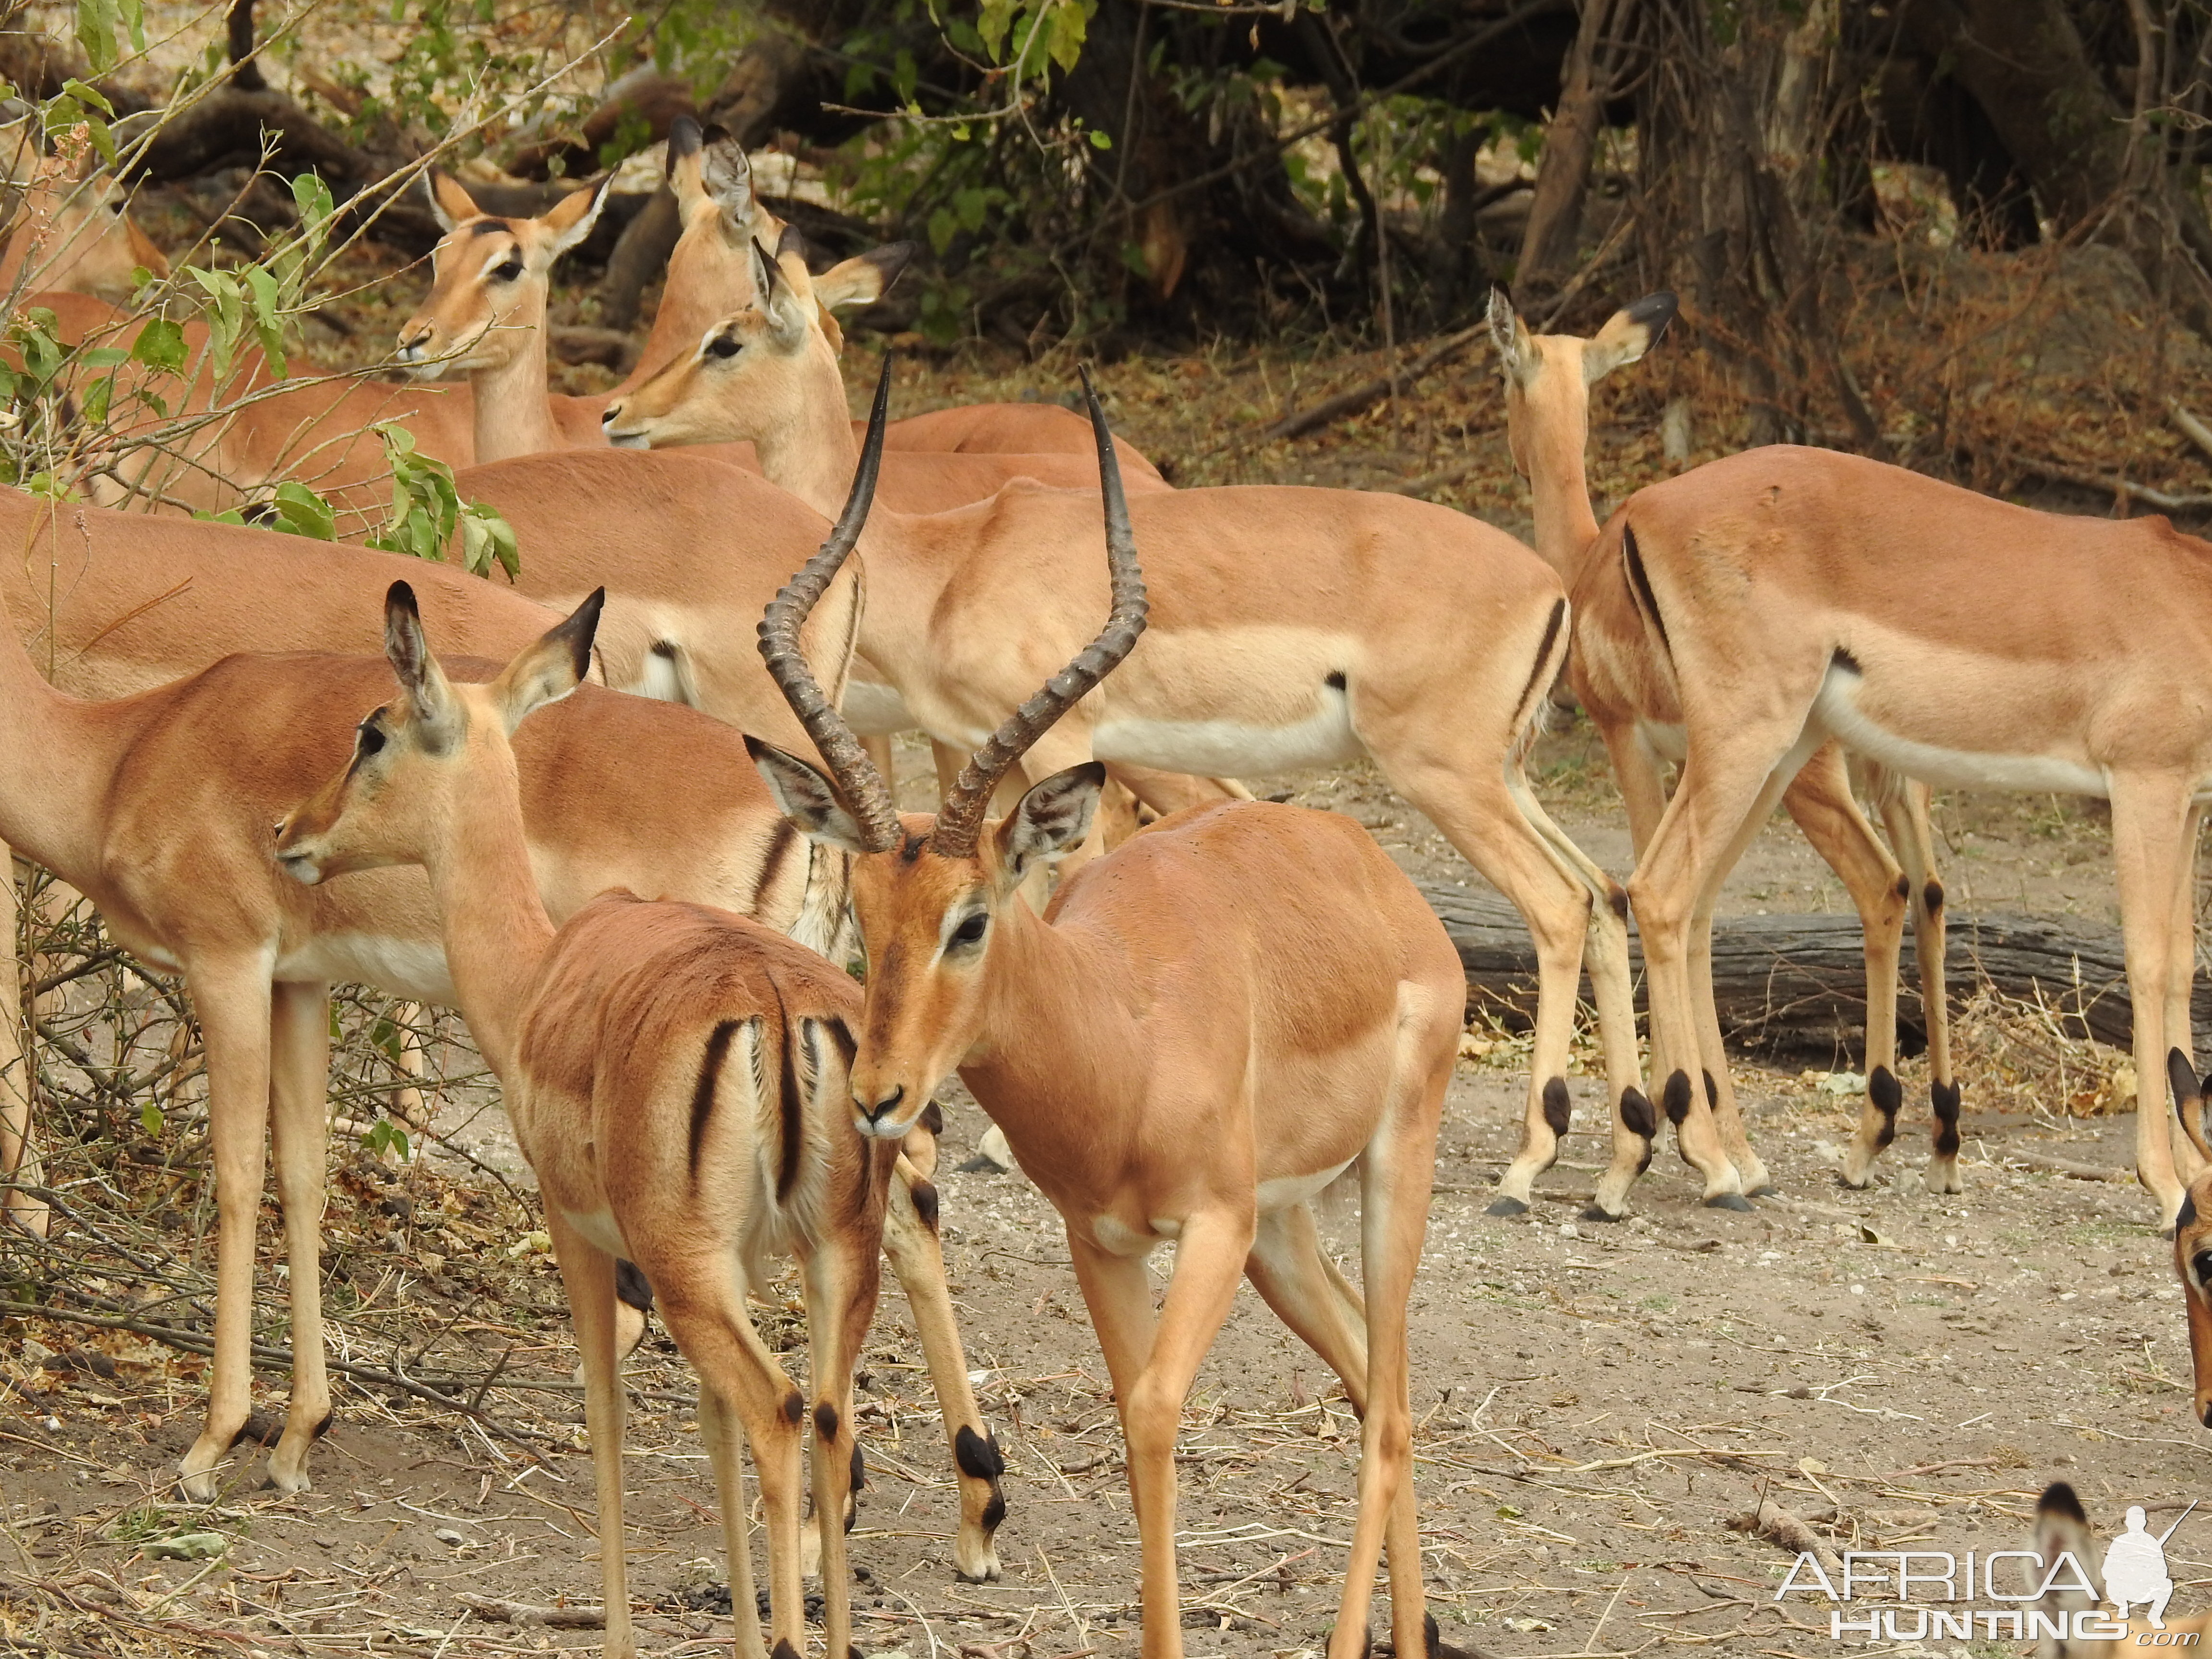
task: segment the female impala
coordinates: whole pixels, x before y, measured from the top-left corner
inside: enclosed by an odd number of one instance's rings
[[[635,1260],[651,1279],[670,1331],[702,1378],[698,1418],[720,1489],[739,1652],[762,1657],[735,1428],[750,1443],[767,1517],[773,1635],[779,1656],[804,1652],[798,1481],[804,1401],[746,1315],[746,1286],[765,1284],[767,1257],[795,1252],[804,1263],[813,1402],[813,1495],[818,1516],[844,1516],[852,1460],[852,1372],[877,1299],[877,1256],[897,1143],[854,1134],[845,1100],[861,997],[848,975],[820,956],[735,913],[613,892],[600,895],[556,933],[538,896],[509,734],[538,708],[574,690],[588,667],[599,594],[485,685],[454,685],[432,659],[410,588],[395,583],[386,603],[386,647],[401,696],[362,720],[350,764],[277,827],[276,860],[302,883],[402,863],[428,871],[462,1009],[499,1079],[519,1143],[536,1175],[584,1358],[610,1659],[633,1656],[623,1540],[623,1396],[614,1329],[617,1259]],[[841,1525],[819,1527],[828,1654],[848,1653],[850,1583]]]
[[[1854,798],[1840,748],[1831,743],[1817,751],[1782,795],[1783,805],[1844,884],[1863,924],[1867,988],[1867,1098],[1857,1133],[1842,1166],[1846,1185],[1865,1187],[1875,1159],[1893,1137],[1901,1097],[1894,1070],[1897,981],[1904,915],[1911,908],[1928,1036],[1935,1130],[1927,1185],[1938,1193],[1963,1191],[1958,1171],[1960,1092],[1950,1066],[1942,885],[1936,878],[1927,787],[1874,766],[1870,781],[1899,858],[1874,833]],[[1531,483],[1537,550],[1572,588],[1599,535],[1585,477],[1589,386],[1613,368],[1638,360],[1674,316],[1674,295],[1656,293],[1614,314],[1594,338],[1530,335],[1502,289],[1493,289],[1489,319],[1506,381],[1509,441],[1516,468]],[[1678,757],[1682,714],[1662,679],[1622,672],[1618,659],[1595,649],[1570,655],[1569,684],[1605,741],[1626,807],[1633,846],[1639,854],[1650,842],[1666,805],[1665,762]],[[1720,1039],[1708,951],[1699,951],[1692,964],[1701,1032],[1717,1054]],[[1723,1121],[1740,1121],[1725,1066],[1708,1073]],[[1729,1149],[1755,1190],[1757,1160],[1747,1144]]]
[[[1832,739],[1898,772],[1943,787],[2058,791],[2105,797],[2110,803],[2139,1079],[2162,1076],[2170,1047],[2189,1050],[2195,848],[2212,767],[2212,550],[2156,517],[2116,523],[2032,511],[1856,455],[1778,445],[1715,461],[1631,495],[1608,522],[1576,586],[1576,649],[1669,688],[1681,711],[1685,763],[1679,784],[1631,881],[1649,974],[1654,1068],[1665,1096],[1689,1103],[1695,1069],[1726,1065],[1699,1020],[1693,953],[1705,946],[1720,884],[1800,767]],[[2197,1158],[2185,1147],[2179,1170],[2164,1113],[2136,1113],[2137,1172],[2170,1227]]]
[[[554,615],[491,584],[416,560],[343,548],[311,550],[268,532],[70,509],[0,491],[0,532],[24,550],[1,590],[15,615],[52,617],[33,643],[69,690],[118,699],[94,704],[59,694],[41,679],[9,625],[0,622],[0,836],[92,897],[119,940],[149,963],[183,973],[205,1038],[219,1224],[216,1349],[208,1421],[182,1466],[186,1491],[204,1498],[247,1416],[252,1271],[266,1132],[272,1133],[289,1248],[295,1368],[290,1411],[269,1472],[283,1490],[306,1486],[309,1451],[331,1413],[319,1311],[319,1236],[324,1185],[328,982],[353,980],[426,1002],[450,1002],[453,993],[428,891],[410,872],[367,875],[311,894],[279,876],[269,854],[268,823],[312,791],[340,760],[356,712],[390,687],[381,659],[306,654],[368,643],[361,616],[397,578],[421,585],[447,636],[472,652],[507,656],[542,635]],[[745,911],[810,943],[828,943],[840,927],[843,875],[799,844],[746,765],[733,730],[690,711],[586,686],[519,736],[525,817],[545,906],[562,918],[611,884]],[[969,1577],[994,1577],[1000,1462],[968,1384],[933,1231],[934,1192],[896,1182],[887,1249],[909,1296],[962,1479],[957,1564]],[[242,655],[258,643],[289,648],[289,656]],[[349,598],[363,609],[349,624],[336,614]],[[222,657],[189,678],[142,689]],[[309,556],[318,580],[298,580]]]
[[[1598,1212],[1620,1216],[1656,1128],[1638,1076],[1620,890],[1550,823],[1528,787],[1521,761],[1529,709],[1540,704],[1565,654],[1567,607],[1558,576],[1511,537],[1449,509],[1396,495],[1310,489],[1247,487],[1155,492],[1129,500],[1146,552],[1155,623],[1124,669],[1044,736],[1023,768],[1030,781],[1090,757],[1213,776],[1248,775],[1372,756],[1395,787],[1517,907],[1534,934],[1540,963],[1537,1035],[1520,1153],[1502,1177],[1494,1213],[1520,1212],[1570,1124],[1565,1052],[1586,936],[1613,1106],[1613,1162],[1597,1187]],[[877,513],[860,548],[869,591],[859,647],[934,740],[972,749],[1048,666],[1088,636],[1100,585],[1086,548],[1097,496],[1014,483],[982,504],[924,518]],[[609,407],[616,440],[653,444],[754,437],[768,474],[818,507],[840,496],[854,466],[839,372],[799,261],[755,252],[763,303],[726,319],[693,355]],[[1709,1203],[1747,1208],[1734,1166],[1717,1155],[1702,1161]]]
[[[1104,770],[1091,762],[1044,777],[1003,822],[982,822],[1000,778],[1129,655],[1146,624],[1146,595],[1103,415],[1093,398],[1112,598],[1106,629],[988,738],[935,817],[903,817],[797,649],[796,628],[844,555],[833,544],[801,572],[762,623],[762,652],[836,779],[753,738],[748,744],[785,808],[810,836],[855,854],[854,901],[872,968],[850,1081],[852,1119],[865,1135],[896,1140],[954,1066],[1062,1217],[1078,1278],[1115,1385],[1143,1556],[1143,1653],[1150,1659],[1180,1654],[1174,1448],[1182,1402],[1243,1275],[1340,1376],[1364,1423],[1357,1524],[1330,1654],[1349,1659],[1364,1652],[1373,1577],[1387,1536],[1396,1650],[1411,1656],[1428,1647],[1412,1477],[1405,1310],[1423,1239],[1443,1098],[1455,1052],[1466,988],[1455,949],[1411,884],[1358,825],[1339,817],[1265,803],[1231,803],[1176,816],[1067,878],[1041,920],[1017,896],[1024,878],[1085,841]],[[1357,1165],[1362,1197],[1363,1304],[1322,1250],[1307,1200]],[[1146,1261],[1164,1239],[1176,1241],[1175,1270],[1156,1322]],[[1532,686],[1520,714],[1533,720],[1542,689]]]

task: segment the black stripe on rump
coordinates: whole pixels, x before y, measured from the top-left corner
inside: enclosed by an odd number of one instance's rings
[[[729,1019],[718,1022],[708,1037],[692,1102],[689,1146],[689,1168],[691,1180],[696,1186],[703,1141],[713,1115],[720,1075],[732,1041],[743,1021]]]

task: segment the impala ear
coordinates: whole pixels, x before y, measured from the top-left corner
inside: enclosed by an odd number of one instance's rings
[[[1532,339],[1503,287],[1492,287],[1486,319],[1507,379],[1525,388],[1533,380],[1541,362]]]
[[[493,683],[492,691],[501,710],[505,727],[510,737],[522,720],[539,708],[568,696],[589,672],[593,640],[605,599],[605,587],[595,589],[569,617],[517,656]]]
[[[917,248],[912,241],[901,241],[882,246],[838,264],[813,280],[816,301],[825,309],[874,303],[889,289],[910,260]]]
[[[1089,833],[1106,776],[1103,764],[1093,760],[1053,775],[1034,785],[996,830],[1004,878],[1007,885],[1018,884],[1039,861],[1049,865],[1075,849]]]
[[[748,733],[743,738],[748,751],[781,811],[810,839],[834,849],[856,854],[866,850],[858,823],[840,801],[830,780],[811,764]]]
[[[812,320],[807,301],[802,296],[775,257],[756,239],[749,243],[749,258],[757,303],[769,325],[770,335],[778,343],[789,349],[804,337],[808,323]]]
[[[461,222],[481,216],[481,210],[460,184],[448,173],[434,167],[428,174],[428,193],[433,211],[443,229],[449,233]]]
[[[552,233],[553,240],[548,265],[589,236],[604,204],[613,178],[611,174],[593,186],[570,193],[545,214],[540,222]]]
[[[1586,345],[1583,356],[1583,384],[1591,385],[1613,369],[1638,360],[1658,341],[1677,313],[1678,301],[1672,291],[1661,291],[1647,296],[1617,312]]]
[[[759,210],[750,168],[744,149],[735,137],[719,129],[702,143],[697,170],[697,188],[714,201],[732,234],[748,234],[753,231]]]
[[[422,748],[430,754],[442,753],[458,741],[464,722],[447,678],[430,651],[412,588],[406,581],[395,581],[387,592],[385,632],[386,657],[395,674],[406,702],[410,726]]]

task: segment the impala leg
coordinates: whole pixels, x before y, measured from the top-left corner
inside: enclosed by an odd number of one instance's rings
[[[830,1233],[808,1251],[804,1265],[809,1338],[813,1442],[810,1469],[823,1595],[825,1651],[833,1659],[851,1654],[851,1583],[845,1536],[854,1519],[852,1468],[858,1449],[852,1420],[853,1373],[878,1298],[881,1257],[879,1228],[873,1225]],[[861,1194],[860,1200],[875,1218],[884,1214],[879,1183],[874,1195]]]
[[[270,1482],[287,1493],[308,1489],[308,1453],[332,1420],[319,1297],[320,1225],[326,1198],[327,1087],[329,1067],[329,1007],[327,985],[277,982],[271,990],[271,1131],[276,1177],[287,1241],[294,1357],[292,1389],[286,1426],[269,1463]]]
[[[1626,922],[1628,905],[1626,890],[1584,854],[1551,819],[1528,786],[1524,772],[1516,765],[1509,773],[1509,790],[1561,868],[1584,888],[1589,896],[1588,924],[1583,961],[1592,983],[1612,1109],[1613,1160],[1597,1184],[1593,1203],[1583,1211],[1585,1219],[1618,1220],[1626,1215],[1627,1191],[1649,1163],[1656,1131],[1656,1117],[1646,1094],[1638,1045]]]
[[[31,1115],[33,1086],[25,1042],[24,1011],[21,1005],[22,975],[15,951],[19,910],[12,854],[0,843],[0,939],[6,940],[5,961],[0,961],[0,1179],[11,1184],[4,1198],[5,1216],[15,1224],[40,1239],[48,1236],[49,1206],[20,1188],[44,1186],[43,1166],[33,1141]]]
[[[974,1396],[951,1301],[938,1232],[938,1192],[902,1157],[890,1187],[882,1247],[906,1292],[958,1474],[963,1511],[955,1547],[956,1568],[963,1577],[979,1583],[998,1578],[1000,1572],[994,1537],[1006,1510],[999,1480],[1005,1467],[994,1436],[988,1431]]]
[[[606,1659],[634,1659],[635,1649],[627,1594],[623,1445],[626,1403],[620,1377],[615,1327],[615,1258],[569,1227],[557,1205],[545,1206],[547,1226],[567,1297],[585,1374],[585,1411],[593,1467],[596,1524],[601,1565]]]
[[[1178,1659],[1182,1649],[1176,1543],[1177,1486],[1173,1454],[1188,1389],[1231,1306],[1254,1236],[1252,1216],[1202,1212],[1187,1218],[1178,1241],[1175,1269],[1163,1300],[1150,1353],[1127,1394],[1115,1388],[1128,1458],[1128,1470],[1142,1556],[1142,1652],[1146,1659]]]
[[[1743,847],[1749,843],[1811,748],[1801,733],[1739,732],[1728,750],[1702,754],[1693,747],[1680,784],[1629,887],[1643,937],[1652,1018],[1653,1076],[1662,1078],[1661,1103],[1676,1128],[1683,1156],[1705,1178],[1704,1202],[1716,1207],[1747,1209],[1738,1167],[1729,1155],[1708,1100],[1692,1078],[1704,1052],[1691,945],[1700,916],[1710,917],[1713,896]]]
[[[1930,1074],[1932,1149],[1926,1180],[1930,1192],[1956,1194],[1964,1190],[1959,1173],[1960,1092],[1953,1067],[1950,1048],[1946,970],[1945,895],[1936,871],[1929,787],[1872,765],[1868,769],[1892,843],[1904,868],[1909,887]]]
[[[2193,1007],[2195,894],[2197,859],[2203,814],[2202,806],[2192,801],[2183,830],[2183,870],[2174,894],[2174,912],[2169,932],[2170,948],[2166,1026],[2169,1048],[2178,1049],[2193,1062]],[[2205,1167],[2193,1144],[2185,1138],[2174,1147],[2178,1172],[2185,1186]]]
[[[698,1418],[702,1440],[714,1474],[725,1538],[737,1649],[741,1659],[769,1659],[762,1632],[748,1535],[748,1506],[744,1498],[741,1422],[734,1407],[702,1381]]]
[[[1868,1186],[1875,1159],[1893,1139],[1901,1096],[1896,1078],[1896,1008],[1902,932],[1911,884],[1901,866],[1875,834],[1854,798],[1841,750],[1832,742],[1817,751],[1785,790],[1782,802],[1814,849],[1844,884],[1863,927],[1867,1011],[1864,1057],[1868,1087],[1856,1132],[1843,1165],[1844,1184],[1856,1189]]]
[[[250,1352],[256,1231],[264,1170],[266,1127],[270,1111],[270,987],[264,958],[194,963],[186,975],[187,987],[201,1027],[209,1090],[208,1111],[218,1217],[216,1319],[209,1410],[204,1427],[180,1465],[180,1486],[190,1501],[209,1503],[218,1494],[214,1472],[245,1428],[251,1413]]]
[[[1712,980],[1711,953],[1716,889],[1698,905],[1689,934],[1689,970],[1702,1058],[1702,1094],[1723,1151],[1736,1169],[1744,1194],[1765,1194],[1776,1190],[1765,1164],[1750,1143],[1743,1124],[1727,1060]]]
[[[801,1558],[802,1422],[806,1413],[805,1396],[790,1381],[744,1313],[741,1278],[720,1255],[702,1258],[672,1257],[642,1264],[655,1285],[664,1324],[702,1382],[743,1424],[752,1453],[768,1534],[770,1647],[788,1641],[795,1656],[805,1649]],[[738,1568],[732,1561],[733,1596]]]
[[[2195,816],[2187,781],[2163,775],[2115,775],[2109,781],[2113,842],[2134,1029],[2134,1055],[2139,1086],[2136,1136],[2138,1179],[2159,1202],[2160,1225],[2171,1232],[2185,1190],[2175,1167],[2169,1128],[2172,1115],[2150,1106],[2162,1094],[2158,1080],[2166,1075],[2167,994],[2175,958],[2176,886],[2184,881],[2190,862],[2183,836]]]
[[[1515,905],[1530,930],[1538,960],[1538,1001],[1530,1080],[1521,1147],[1498,1182],[1498,1196],[1486,1210],[1492,1216],[1521,1215],[1528,1209],[1534,1179],[1556,1161],[1559,1140],[1571,1125],[1571,1106],[1565,1077],[1591,900],[1583,884],[1565,872],[1515,798],[1502,769],[1487,777],[1442,763],[1411,764],[1394,756],[1389,781],[1409,802],[1431,817],[1474,867]]]

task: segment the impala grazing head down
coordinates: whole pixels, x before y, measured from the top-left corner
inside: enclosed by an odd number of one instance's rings
[[[421,379],[504,368],[519,355],[543,354],[544,343],[535,337],[546,327],[546,278],[560,256],[588,236],[605,198],[605,184],[571,192],[538,219],[506,218],[485,214],[456,179],[434,169],[428,179],[432,204],[447,234],[434,252],[434,286],[421,307],[401,325],[395,357]]]

